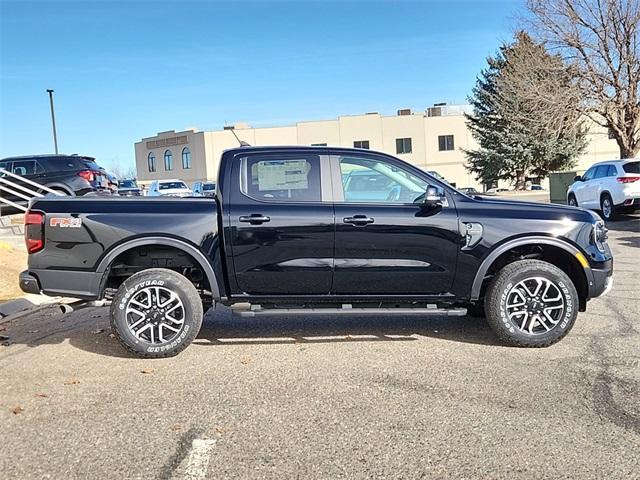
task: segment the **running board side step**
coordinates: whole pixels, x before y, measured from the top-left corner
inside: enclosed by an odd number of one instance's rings
[[[355,315],[359,314],[374,315],[424,315],[447,316],[463,316],[467,315],[467,308],[461,308],[444,309],[440,308],[289,308],[262,308],[253,304],[250,310],[239,309],[232,309],[234,314],[244,317],[253,317],[263,315]]]

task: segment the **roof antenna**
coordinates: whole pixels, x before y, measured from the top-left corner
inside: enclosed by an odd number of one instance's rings
[[[246,147],[251,146],[249,143],[243,140],[240,140],[236,133],[235,132],[233,126],[232,128],[228,128],[229,132],[230,130],[234,136],[238,141],[241,147]]]

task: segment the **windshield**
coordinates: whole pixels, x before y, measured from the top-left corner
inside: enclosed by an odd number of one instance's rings
[[[204,184],[203,186],[203,190],[207,191],[211,191],[215,190],[215,184]]]
[[[175,181],[177,182],[164,182],[159,184],[159,188],[160,190],[173,189],[187,189],[187,187],[185,183],[180,181]]]
[[[122,188],[137,188],[137,185],[135,180],[123,180],[119,182],[119,187]]]

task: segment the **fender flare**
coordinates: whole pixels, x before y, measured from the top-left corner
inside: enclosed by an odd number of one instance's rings
[[[43,183],[42,185],[47,188],[54,189],[63,190],[66,194],[67,196],[72,197],[76,197],[76,195],[74,191],[65,184],[61,182],[54,182],[56,181],[48,183]],[[42,192],[45,194],[48,192],[44,191]]]
[[[470,300],[477,300],[480,298],[481,288],[487,272],[495,260],[501,255],[512,248],[529,244],[542,244],[549,245],[561,248],[567,252],[573,257],[578,253],[584,255],[579,249],[567,242],[553,237],[537,236],[522,237],[508,241],[490,252],[484,259],[476,273],[472,286]],[[585,274],[588,289],[593,280],[593,275],[590,267],[582,267]]]
[[[106,278],[106,273],[117,256],[133,248],[154,245],[159,245],[173,247],[178,249],[192,256],[202,269],[207,278],[211,289],[212,295],[215,300],[219,300],[221,296],[218,282],[212,266],[206,256],[198,249],[189,243],[171,237],[153,236],[138,238],[125,242],[111,249],[102,259],[98,265],[96,272],[102,275],[100,290],[102,292]]]

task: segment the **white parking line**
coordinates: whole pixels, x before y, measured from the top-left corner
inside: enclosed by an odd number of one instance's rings
[[[206,477],[210,456],[216,441],[215,439],[194,439],[189,453],[180,464],[172,478],[174,480],[198,480]]]

